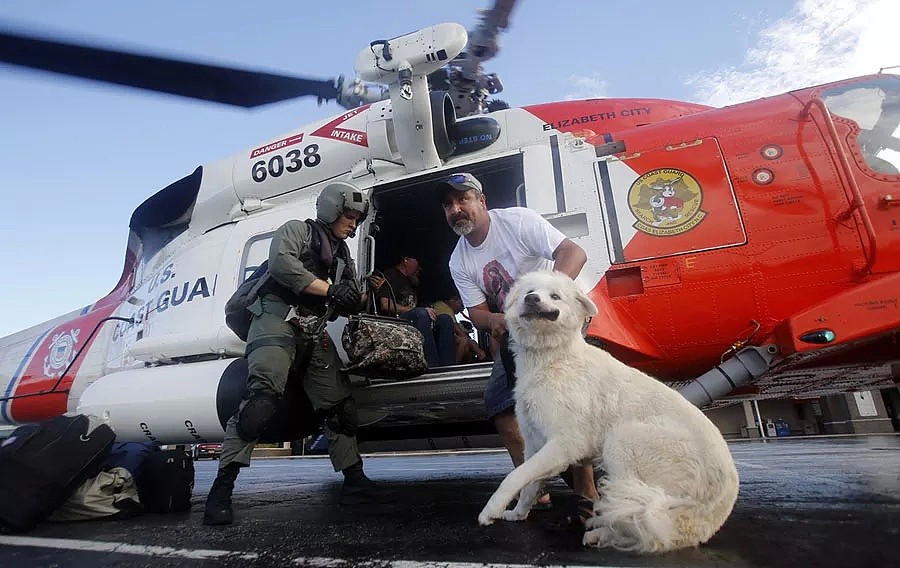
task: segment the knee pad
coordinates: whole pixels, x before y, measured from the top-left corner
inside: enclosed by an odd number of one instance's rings
[[[253,393],[239,412],[237,427],[237,433],[242,440],[249,442],[255,442],[264,431],[276,413],[278,398],[273,394],[267,392]]]
[[[347,398],[342,401],[335,407],[326,420],[326,424],[331,431],[349,436],[356,436],[359,426],[357,409],[353,398]]]

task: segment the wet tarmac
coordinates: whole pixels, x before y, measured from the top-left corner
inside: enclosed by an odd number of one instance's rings
[[[216,461],[197,461],[196,485],[191,514],[142,516],[127,520],[43,525],[24,535],[0,536],[0,567],[214,566],[351,566],[413,568],[463,563],[473,565],[712,566],[900,566],[900,435],[775,440],[767,442],[736,442],[729,444],[741,476],[741,491],[735,510],[720,532],[703,547],[647,558],[608,550],[583,549],[580,533],[559,527],[560,511],[535,512],[525,523],[499,523],[487,528],[477,526],[476,515],[511,466],[504,452],[367,457],[366,472],[388,489],[386,501],[353,506],[338,505],[339,478],[326,459],[259,459],[240,475],[235,495],[237,522],[229,527],[206,527],[201,524],[203,502],[215,472]],[[568,492],[561,482],[550,487],[555,503],[564,503]]]

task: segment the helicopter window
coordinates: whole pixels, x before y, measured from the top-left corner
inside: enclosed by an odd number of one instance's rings
[[[860,130],[854,139],[867,166],[877,172],[884,174],[900,174],[900,79],[892,77],[880,77],[872,80],[826,90],[822,94],[822,99],[832,114],[855,121]]]
[[[270,245],[275,232],[268,232],[252,237],[246,244],[241,262],[240,279],[238,284],[242,283],[268,258]]]

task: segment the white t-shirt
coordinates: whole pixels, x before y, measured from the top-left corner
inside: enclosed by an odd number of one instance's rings
[[[465,307],[472,307],[487,301],[490,311],[503,311],[506,296],[513,283],[520,275],[542,269],[552,269],[554,251],[566,237],[536,212],[526,208],[515,207],[488,211],[491,221],[487,237],[481,245],[474,247],[461,236],[449,260],[449,269]]]

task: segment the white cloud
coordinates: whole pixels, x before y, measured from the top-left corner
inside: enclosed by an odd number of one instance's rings
[[[566,100],[598,98],[604,98],[608,96],[608,83],[595,74],[586,76],[570,76],[568,79],[572,86],[573,90],[566,94],[564,98]]]
[[[722,106],[813,85],[876,72],[883,66],[900,65],[900,39],[898,35],[900,19],[900,2],[893,0],[799,0],[789,15],[761,30],[754,47],[749,50],[740,66],[719,69],[691,77],[687,84],[695,89],[694,101],[715,106]]]

